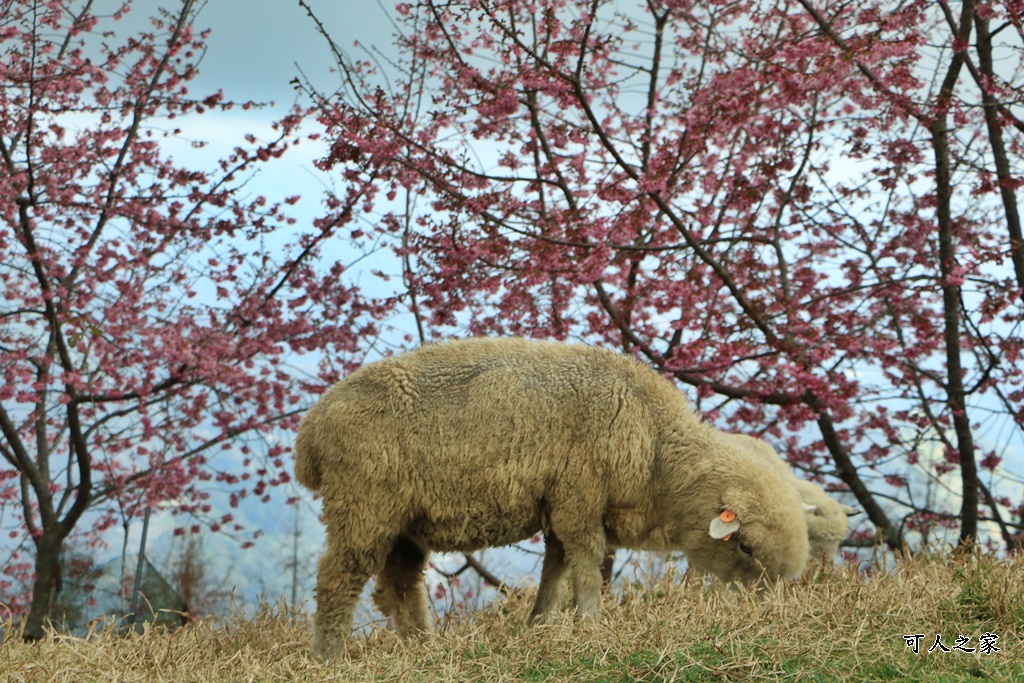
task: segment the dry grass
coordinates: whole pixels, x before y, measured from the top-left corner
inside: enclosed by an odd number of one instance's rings
[[[405,644],[385,629],[355,639],[349,657],[327,665],[309,659],[306,646],[308,623],[265,611],[251,619],[197,625],[174,633],[153,631],[126,639],[103,633],[80,639],[56,635],[36,644],[23,644],[8,627],[8,639],[0,651],[0,681],[166,681],[183,682],[260,681],[648,681],[897,681],[1024,680],[1024,557],[1004,561],[982,556],[964,558],[918,556],[885,575],[866,580],[849,569],[792,584],[764,599],[745,593],[730,594],[671,577],[607,597],[599,623],[576,622],[568,615],[558,623],[530,628],[525,625],[532,592],[499,601],[472,615],[446,618],[438,634]],[[952,647],[958,634],[971,636],[967,647],[977,647],[980,634],[997,633],[999,653],[926,652],[939,632],[945,645]],[[923,633],[920,655],[907,648],[903,635]]]

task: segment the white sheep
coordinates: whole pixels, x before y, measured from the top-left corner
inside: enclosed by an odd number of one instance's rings
[[[800,501],[786,474],[699,420],[678,388],[638,361],[609,351],[583,346],[515,339],[478,339],[426,346],[410,353],[368,364],[332,387],[304,417],[296,441],[296,479],[322,496],[328,543],[318,567],[313,652],[326,658],[342,652],[351,630],[353,611],[365,582],[376,573],[375,603],[403,636],[431,628],[422,571],[432,550],[465,552],[513,543],[544,531],[548,553],[559,555],[550,572],[569,571],[576,609],[583,615],[596,616],[601,580],[599,565],[608,546],[685,551],[691,563],[731,582],[800,576],[808,558],[807,528]],[[558,576],[547,576],[548,584],[557,588]],[[540,597],[540,611],[551,609]]]

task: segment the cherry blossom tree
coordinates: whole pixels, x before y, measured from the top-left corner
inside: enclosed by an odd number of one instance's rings
[[[233,108],[220,93],[196,98],[188,91],[206,37],[193,27],[197,4],[188,0],[156,16],[141,35],[117,36],[118,20],[132,8],[128,1],[101,17],[91,0],[2,0],[0,29],[0,318],[0,518],[10,530],[10,546],[31,541],[31,554],[17,551],[5,561],[3,590],[16,612],[26,608],[25,637],[39,638],[61,576],[60,550],[75,529],[94,539],[118,520],[132,518],[144,507],[164,503],[217,529],[239,529],[223,511],[210,508],[208,485],[266,499],[271,487],[290,481],[285,461],[288,439],[275,436],[294,427],[309,395],[360,362],[388,305],[363,295],[346,277],[344,261],[326,262],[321,253],[360,210],[373,187],[353,185],[330,200],[330,215],[310,226],[297,226],[285,211],[298,197],[269,200],[244,188],[253,175],[302,139],[300,110],[279,120],[269,141],[249,135],[209,170],[182,166],[161,148],[195,130],[196,115]],[[15,578],[32,584],[29,604],[9,592]],[[357,258],[351,251],[334,250],[334,259]]]
[[[1023,510],[1019,471],[1006,467],[1001,458],[1021,442],[1024,413],[1021,326],[1024,300],[1024,251],[1018,211],[1024,28],[1019,2],[834,2],[823,0],[638,0],[635,5],[599,0],[417,0],[396,6],[396,58],[334,46],[343,81],[338,93],[323,94],[307,83],[333,145],[323,166],[380,189],[378,235],[403,263],[404,303],[433,334],[513,334],[586,340],[637,355],[687,388],[710,421],[769,438],[797,469],[856,499],[870,526],[852,539],[899,548],[949,529],[959,543],[1020,548]]]

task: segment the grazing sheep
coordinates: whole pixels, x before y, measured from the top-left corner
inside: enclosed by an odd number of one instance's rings
[[[861,513],[859,508],[842,504],[827,495],[823,488],[813,483],[795,476],[789,466],[767,442],[747,435],[733,434],[732,437],[768,461],[777,464],[792,476],[792,482],[805,506],[808,530],[810,558],[831,566],[836,556],[841,542],[846,538],[848,529],[848,517]]]
[[[296,478],[308,488],[321,492],[328,544],[318,566],[313,652],[326,658],[341,652],[351,631],[352,613],[365,582],[376,573],[375,603],[403,636],[431,628],[422,574],[430,550],[465,552],[513,543],[544,531],[551,561],[545,581],[556,590],[560,574],[568,567],[576,607],[583,615],[596,616],[601,579],[599,565],[607,546],[685,551],[692,563],[730,581],[754,582],[764,574],[771,579],[799,576],[808,560],[807,528],[800,501],[786,474],[699,420],[678,388],[638,361],[609,351],[582,346],[524,340],[479,338],[427,346],[407,354],[368,364],[334,386],[306,413],[296,440]],[[550,600],[538,598],[540,612],[551,608]]]

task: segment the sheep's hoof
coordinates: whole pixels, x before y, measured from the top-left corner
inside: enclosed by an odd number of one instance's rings
[[[526,624],[529,626],[546,624],[551,621],[550,611],[543,611],[541,612],[533,612],[528,616]]]
[[[310,643],[311,645],[311,654],[314,659],[323,662],[329,662],[344,655],[346,651],[346,644],[344,640],[339,638],[322,635],[314,625]]]

